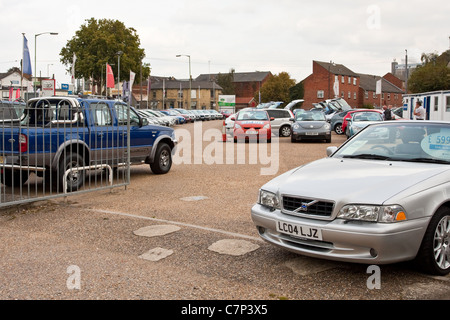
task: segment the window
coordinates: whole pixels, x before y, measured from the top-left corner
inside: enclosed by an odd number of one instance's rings
[[[354,96],[354,100],[356,100],[357,99],[357,95],[355,91]]]
[[[446,96],[446,112],[450,112],[450,96]]]
[[[434,111],[438,111],[439,97],[434,97]]]
[[[348,99],[351,99],[351,92],[349,90],[348,95]]]
[[[390,93],[387,93],[387,98],[389,101],[391,97]]]
[[[345,94],[343,90],[341,93],[341,97],[344,98],[345,96]]]
[[[351,84],[351,78],[352,77],[348,76],[348,84]]]
[[[368,91],[365,91],[365,99],[368,99],[369,98],[369,94]]]
[[[353,83],[356,87],[357,83],[357,79],[356,76],[353,80]]]
[[[345,83],[345,76],[341,76],[342,78],[342,83]]]
[[[90,105],[89,108],[91,116],[91,120],[94,124],[96,126],[107,126],[112,124],[112,120],[109,107],[106,103],[96,103]]]
[[[114,106],[116,113],[119,125],[125,125],[127,124],[128,114],[128,106],[124,104],[118,103],[117,102]],[[139,116],[133,111],[135,110],[130,109],[130,125],[138,125],[139,123]]]
[[[377,96],[376,92],[373,92],[373,98],[375,99]]]
[[[322,90],[318,90],[317,93],[317,98],[322,98],[320,99],[324,98],[324,91]]]

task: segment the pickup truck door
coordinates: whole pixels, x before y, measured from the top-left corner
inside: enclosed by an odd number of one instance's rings
[[[92,102],[85,108],[89,113],[90,129],[90,133],[89,146],[91,150],[91,163],[98,164],[115,164],[120,162],[119,158],[121,158],[120,151],[119,138],[113,127],[113,119],[110,107],[106,102]]]
[[[130,159],[132,163],[143,162],[148,155],[149,155],[155,139],[156,134],[152,132],[149,126],[143,126],[140,118],[136,111],[125,104],[120,102],[115,102],[114,107],[117,119],[117,126],[120,138],[119,143],[125,150],[124,156],[127,157],[126,148],[128,142],[127,135],[128,111],[129,109],[130,123]]]

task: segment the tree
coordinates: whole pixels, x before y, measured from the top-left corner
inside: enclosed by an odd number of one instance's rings
[[[450,69],[448,65],[450,61],[450,49],[439,56],[435,53],[427,54],[422,54],[421,59],[423,64],[416,69],[411,75],[410,79],[408,81],[408,89],[413,93],[425,92],[443,90],[450,90]]]
[[[235,89],[234,78],[235,70],[231,68],[228,74],[223,74],[219,73],[217,77],[217,82],[222,88],[222,94],[227,95],[235,95]]]
[[[289,95],[291,102],[292,100],[303,99],[304,97],[304,85],[303,81],[302,81],[297,84],[289,89]]]
[[[285,103],[291,102],[290,93],[290,89],[296,85],[295,80],[290,78],[290,75],[286,72],[282,72],[277,75],[275,75],[265,82],[261,88],[261,102],[278,101],[282,101]],[[255,96],[255,100],[258,101],[259,97],[258,98],[259,92]]]
[[[137,80],[142,75],[145,79],[150,73],[150,69],[148,64],[143,64],[142,61],[145,56],[145,51],[140,46],[140,40],[135,29],[131,28],[126,28],[124,24],[117,20],[104,19],[98,20],[92,18],[86,21],[86,24],[82,25],[73,38],[67,42],[66,46],[62,48],[60,54],[62,63],[68,67],[68,71],[71,70],[74,53],[77,57],[75,69],[75,78],[81,78],[92,79],[95,84],[99,84],[101,79],[105,79],[105,71],[107,62],[111,65],[115,64],[112,68],[116,77],[118,74],[118,54],[121,50],[120,61],[120,80],[129,80],[130,70],[136,73]]]

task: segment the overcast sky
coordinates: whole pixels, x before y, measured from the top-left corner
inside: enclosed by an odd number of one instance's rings
[[[189,66],[187,57],[176,58],[177,54],[190,55],[193,78],[203,73],[227,73],[232,67],[238,72],[269,71],[275,74],[286,71],[298,82],[312,73],[312,61],[316,60],[343,64],[355,72],[373,74],[381,76],[389,72],[393,60],[403,64],[407,49],[409,62],[418,62],[422,53],[443,52],[450,47],[450,0],[430,0],[425,2],[416,0],[357,0],[304,0],[144,0],[75,1],[29,0],[6,1],[0,0],[1,28],[0,72],[5,72],[13,66],[19,67],[22,56],[22,32],[27,36],[34,74],[34,54],[37,53],[37,75],[56,74],[57,85],[70,82],[70,75],[65,71],[70,67],[61,65],[59,53],[84,22],[91,17],[98,19],[104,18],[121,20],[127,27],[136,29],[146,54],[145,62],[151,65],[152,75],[188,78]],[[57,37],[46,34],[37,37],[37,50],[35,51],[35,35],[44,32],[58,32]]]

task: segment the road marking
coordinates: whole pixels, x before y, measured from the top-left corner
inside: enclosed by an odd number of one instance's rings
[[[105,213],[110,214],[130,217],[140,219],[166,223],[187,227],[192,228],[223,234],[227,235],[251,240],[255,241],[264,242],[261,238],[235,233],[213,228],[206,227],[190,224],[179,222],[161,219],[147,217],[120,212],[98,209],[86,209],[86,210],[95,212],[100,213]]]

